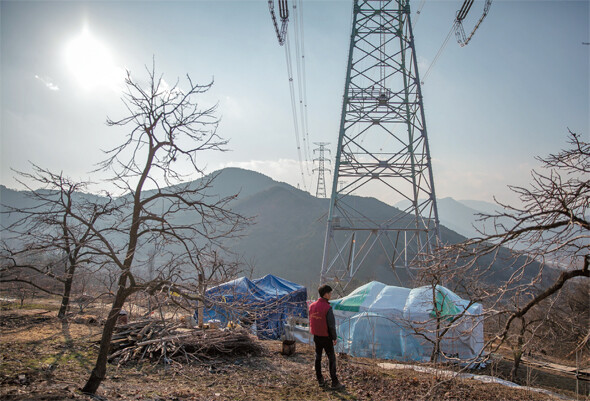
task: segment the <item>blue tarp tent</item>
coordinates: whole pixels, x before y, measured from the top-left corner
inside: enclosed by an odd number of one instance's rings
[[[245,277],[239,278],[212,288],[206,291],[206,299],[204,313],[204,320],[218,320],[224,323],[234,321],[246,326],[253,325],[256,329],[256,333],[259,338],[270,339],[279,339],[283,333],[285,321],[289,316],[307,318],[307,292],[305,287],[270,274],[259,279],[251,280]],[[197,311],[194,318],[198,318]]]

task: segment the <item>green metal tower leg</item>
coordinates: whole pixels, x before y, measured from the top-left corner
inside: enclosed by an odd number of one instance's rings
[[[412,30],[408,0],[355,0],[350,44],[339,133],[321,273],[321,283],[334,282],[343,289],[362,267],[375,270],[381,264],[395,269],[402,267],[408,269],[417,256],[430,252],[440,239],[439,222],[423,104]],[[391,205],[402,200],[408,207],[394,212],[375,201],[367,211],[367,201],[360,202],[360,197],[377,197]]]

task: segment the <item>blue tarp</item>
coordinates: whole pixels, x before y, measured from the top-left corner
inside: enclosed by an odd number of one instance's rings
[[[238,322],[245,326],[255,325],[257,337],[267,339],[279,339],[284,332],[284,325],[288,316],[307,318],[307,292],[305,287],[270,274],[259,279],[251,280],[245,277],[239,278],[212,288],[206,291],[206,298],[204,316],[205,321],[218,319],[223,324],[229,321]],[[195,318],[199,317],[195,310]]]

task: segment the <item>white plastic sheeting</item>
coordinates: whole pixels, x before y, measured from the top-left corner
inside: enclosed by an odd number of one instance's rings
[[[354,356],[401,360],[426,361],[430,359],[437,330],[437,320],[440,328],[450,328],[442,338],[441,351],[450,358],[469,360],[480,355],[483,347],[483,321],[481,305],[464,300],[449,290],[440,286],[432,287],[428,286],[411,289],[387,285],[374,281],[354,290],[349,296],[331,302],[335,315],[339,340],[336,348],[337,352],[344,352]]]
[[[337,322],[337,331],[339,340],[336,348],[337,352],[343,352],[355,356],[364,357],[401,360],[421,360],[420,344],[414,338],[403,326],[399,324],[399,320],[387,318],[380,314],[369,312],[362,312]]]

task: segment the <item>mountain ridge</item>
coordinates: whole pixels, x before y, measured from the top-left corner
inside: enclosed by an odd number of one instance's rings
[[[228,205],[235,212],[255,219],[255,223],[246,229],[243,237],[228,241],[227,246],[246,261],[254,261],[253,276],[260,276],[271,273],[302,284],[311,287],[318,283],[323,254],[329,199],[315,197],[308,193],[285,183],[276,181],[260,173],[238,168],[228,168],[213,172],[199,180],[192,181],[181,185],[197,186],[212,177],[216,177],[211,186],[205,190],[207,196],[223,198],[239,194]],[[361,268],[355,277],[359,284],[372,280],[376,280],[392,285],[410,286],[410,274],[401,266],[392,268],[382,258],[371,256],[365,265],[372,268]],[[398,209],[374,198],[350,197],[351,203],[379,219],[399,213]],[[23,199],[27,192],[11,190],[4,186],[0,188],[0,210],[5,211],[5,204],[7,200],[18,206],[31,200]],[[441,228],[441,236],[446,243],[458,243],[466,237],[443,224]],[[198,225],[199,217],[188,214],[176,217],[183,221]],[[443,198],[443,204],[448,203],[458,206],[452,198]],[[0,218],[3,228],[7,220],[7,214],[1,213]],[[473,214],[472,208],[462,209],[465,215]],[[147,254],[148,250],[141,250]]]

